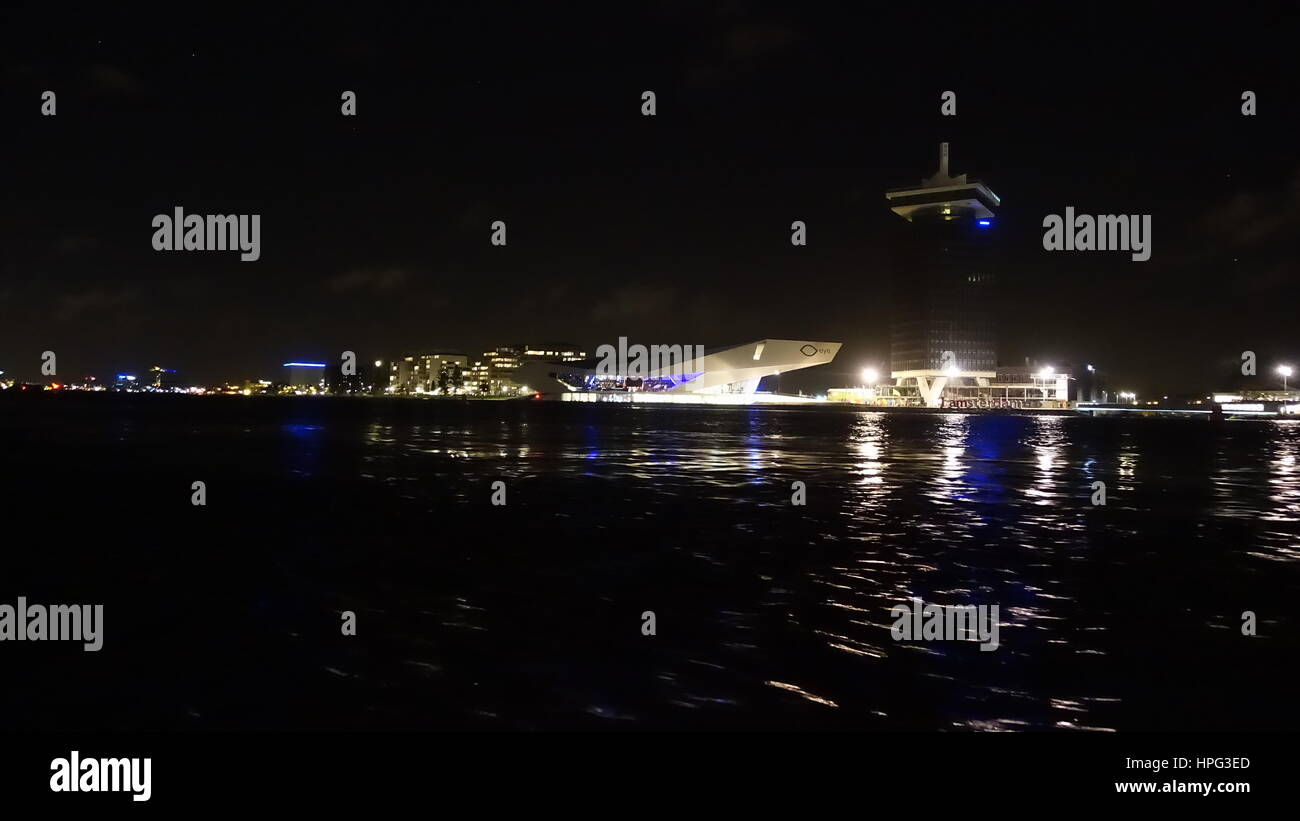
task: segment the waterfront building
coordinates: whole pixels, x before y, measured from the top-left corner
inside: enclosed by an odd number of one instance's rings
[[[997,233],[994,224],[1000,199],[986,184],[949,173],[949,144],[941,143],[938,170],[916,186],[892,190],[885,195],[892,211],[905,221],[900,226],[900,251],[890,285],[890,376],[899,395],[909,397],[909,403],[938,407],[946,393],[959,394],[957,389],[986,387],[997,377],[998,345],[995,311],[996,276],[993,249]]]
[[[182,380],[175,369],[169,369],[156,365],[149,369],[149,381],[152,388],[157,391],[176,391],[182,389]]]
[[[886,407],[924,407],[958,409],[1066,409],[1072,406],[1069,391],[1073,377],[1070,372],[1049,366],[1036,367],[1009,367],[997,368],[986,376],[964,374],[959,378],[944,379],[939,377],[932,380],[922,375],[919,387],[904,380],[869,386],[832,388],[827,392],[830,401]]]
[[[723,348],[694,350],[694,346],[631,346],[646,349],[640,365],[636,365],[637,352],[630,357],[621,350],[615,365],[595,359],[553,362],[540,358],[521,364],[515,376],[540,398],[567,401],[607,401],[700,404],[745,404],[813,402],[814,397],[786,396],[758,391],[762,378],[829,363],[840,350],[842,342],[766,339]]]
[[[449,351],[407,355],[393,360],[390,364],[388,392],[409,395],[438,394],[453,394],[461,392],[469,365],[467,355]]]
[[[282,366],[285,370],[285,379],[284,383],[291,392],[321,392],[325,390],[325,363],[305,362],[295,362],[285,362]]]
[[[527,380],[519,377],[519,368],[525,363],[541,362],[546,363],[570,363],[584,360],[588,355],[576,345],[540,344],[534,345],[520,344],[501,346],[483,354],[483,360],[486,364],[486,375],[482,376],[480,384],[487,384],[486,393],[494,395],[513,395],[529,391],[531,387]]]

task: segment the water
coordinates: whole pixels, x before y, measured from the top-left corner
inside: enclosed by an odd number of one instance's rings
[[[47,729],[568,728],[770,728],[960,730],[1300,729],[1290,683],[1296,670],[1300,540],[1300,425],[1296,422],[870,413],[848,408],[683,408],[573,404],[100,396],[0,399],[5,509],[0,601],[104,603],[104,649],[95,655],[68,643],[3,643],[4,726]],[[889,609],[915,595],[939,604],[999,604],[1001,649],[982,653],[974,643],[893,642]],[[342,610],[358,614],[358,636],[340,635]],[[1259,636],[1241,635],[1242,611],[1257,613]],[[207,507],[189,504],[194,480],[207,483]],[[493,481],[507,482],[507,506],[490,505]],[[793,481],[806,483],[807,506],[790,505]],[[1108,505],[1092,506],[1092,482],[1105,481]],[[656,613],[657,636],[641,635],[641,613]]]

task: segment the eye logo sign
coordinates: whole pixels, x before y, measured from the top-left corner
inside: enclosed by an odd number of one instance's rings
[[[813,344],[805,344],[800,348],[800,352],[806,357],[810,357],[814,356],[818,353],[818,349]]]

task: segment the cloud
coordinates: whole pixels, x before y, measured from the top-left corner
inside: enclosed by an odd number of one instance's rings
[[[100,63],[92,66],[89,70],[89,77],[92,85],[99,90],[117,94],[136,94],[143,91],[143,84],[132,75],[123,70],[108,64]]]
[[[58,238],[54,245],[54,249],[59,255],[69,256],[92,250],[99,246],[98,239],[93,236],[82,234],[67,234]]]
[[[1255,192],[1241,191],[1209,210],[1201,219],[1202,226],[1210,233],[1224,237],[1237,246],[1254,247],[1266,244],[1280,236],[1288,242],[1300,224],[1300,172],[1296,173],[1290,186],[1283,191]]]
[[[326,283],[327,290],[337,294],[352,293],[357,292],[379,294],[391,293],[403,288],[409,280],[409,272],[403,268],[391,268],[382,270],[357,269],[330,278]]]
[[[101,288],[95,288],[58,297],[54,311],[55,318],[61,322],[71,322],[96,313],[115,310],[135,302],[136,294],[130,290],[109,291]]]
[[[596,320],[622,319],[632,317],[649,317],[668,310],[673,306],[673,289],[628,286],[612,293],[607,298],[597,301],[592,310],[592,316]]]
[[[798,42],[801,38],[800,34],[792,28],[772,23],[759,23],[735,26],[724,33],[724,42],[727,53],[733,58],[744,59],[758,58],[778,53],[787,49]]]
[[[805,38],[801,31],[776,22],[756,21],[731,24],[717,32],[709,39],[707,51],[698,55],[685,69],[686,80],[692,85],[715,89],[734,83],[774,58],[799,46]]]

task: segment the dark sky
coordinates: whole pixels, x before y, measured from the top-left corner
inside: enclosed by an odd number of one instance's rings
[[[1142,19],[1134,6],[862,4],[855,17],[839,5],[669,2],[519,8],[481,3],[339,10],[170,6],[165,13],[47,11],[40,3],[0,20],[0,370],[36,379],[41,351],[55,350],[64,379],[164,363],[197,380],[274,378],[280,362],[356,351],[363,360],[440,347],[472,352],[515,341],[632,342],[719,345],[766,337],[845,341],[839,360],[782,389],[846,383],[867,363],[886,363],[888,255],[900,225],[882,195],[932,173],[940,140],[952,142],[952,170],[986,181],[1002,198],[1003,361],[1096,362],[1122,389],[1195,392],[1233,384],[1241,350],[1256,350],[1264,367],[1285,359],[1298,364],[1300,177],[1295,12],[1220,3],[1207,13],[1185,5]],[[1072,205],[1082,213],[1151,213],[1152,261],[1134,264],[1126,254],[1043,252],[1041,220]],[[261,261],[242,264],[235,253],[155,253],[150,220],[180,204],[189,213],[261,213]],[[940,117],[940,92],[957,91],[958,117]],[[490,246],[490,222],[507,221],[509,246]],[[808,223],[809,246],[789,245],[793,219]],[[341,91],[358,93],[358,117],[340,116]],[[41,91],[57,92],[57,117],[40,117]],[[1258,117],[1239,114],[1244,89],[1258,93]],[[657,92],[658,116],[640,116],[640,93]]]

